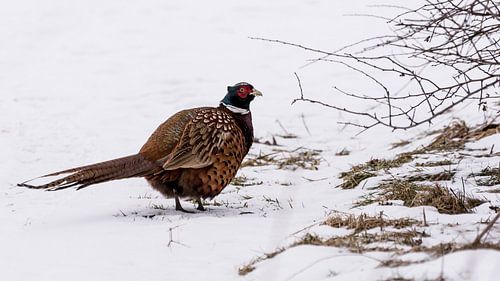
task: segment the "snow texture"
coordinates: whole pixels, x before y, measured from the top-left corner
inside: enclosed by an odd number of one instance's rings
[[[344,114],[307,104],[289,105],[299,92],[293,72],[298,71],[307,94],[334,102],[338,98],[332,89],[334,83],[355,84],[364,89],[372,87],[344,68],[330,64],[318,64],[313,67],[299,68],[315,55],[294,48],[248,39],[252,36],[281,39],[331,51],[369,36],[388,32],[385,23],[376,18],[344,16],[375,12],[367,6],[378,1],[281,0],[273,1],[109,0],[105,1],[21,0],[0,3],[0,155],[0,280],[381,280],[400,276],[421,280],[445,275],[446,280],[494,280],[500,261],[500,253],[493,250],[461,251],[425,262],[394,268],[378,267],[377,259],[384,259],[388,254],[358,255],[341,248],[312,246],[294,247],[273,258],[256,264],[256,269],[245,276],[238,275],[238,269],[256,257],[291,243],[309,231],[322,235],[340,235],[348,230],[318,226],[332,211],[377,214],[382,210],[388,217],[411,217],[421,219],[422,208],[370,205],[361,210],[351,207],[367,191],[362,188],[346,190],[335,187],[340,184],[339,173],[372,158],[389,158],[404,150],[423,145],[429,138],[413,142],[407,147],[390,150],[390,144],[402,140],[411,140],[421,132],[443,127],[454,117],[465,117],[480,124],[483,120],[474,103],[468,103],[452,113],[437,120],[433,127],[393,133],[378,127],[356,137],[357,130],[336,124],[348,117]],[[218,104],[227,86],[240,81],[250,82],[265,95],[252,103],[256,138],[271,140],[274,135],[279,145],[291,150],[301,147],[322,150],[319,170],[284,170],[271,166],[242,168],[239,173],[259,184],[243,187],[230,185],[213,201],[208,202],[208,212],[188,214],[175,212],[173,199],[164,199],[141,179],[115,181],[76,191],[45,192],[16,187],[16,183],[62,169],[106,160],[135,153],[155,128],[168,117],[181,109]],[[431,207],[425,207],[428,221],[436,222],[426,243],[433,244],[457,239],[470,243],[494,213],[486,202],[473,213],[462,215],[442,215]],[[470,149],[489,148],[500,149],[498,134],[471,145]],[[474,170],[499,166],[497,157],[476,159]],[[269,153],[269,146],[255,143],[250,154]],[[497,226],[488,239],[499,241],[499,231]],[[498,206],[499,195],[491,193],[489,199]],[[344,148],[352,152],[346,156],[334,155]],[[460,224],[451,231],[443,224]],[[281,138],[287,134],[294,134],[299,138]],[[195,208],[190,202],[184,202],[185,208]],[[422,259],[416,254],[405,258]]]

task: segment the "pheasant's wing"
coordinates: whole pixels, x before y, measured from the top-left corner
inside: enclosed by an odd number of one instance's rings
[[[214,108],[199,111],[193,119],[186,125],[179,142],[170,154],[159,161],[165,170],[173,170],[181,168],[202,168],[211,165],[218,153],[224,150],[224,145],[233,139],[234,130],[238,130],[233,118],[230,115],[223,111]]]

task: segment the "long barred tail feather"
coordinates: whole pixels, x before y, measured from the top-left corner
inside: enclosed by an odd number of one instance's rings
[[[153,162],[146,159],[140,154],[137,154],[111,160],[90,165],[83,166],[65,170],[49,174],[29,180],[25,182],[18,184],[18,186],[32,188],[36,189],[57,190],[74,187],[78,190],[87,186],[108,181],[133,177],[141,177],[155,172],[161,167]],[[60,177],[45,184],[35,185],[29,183],[35,180],[52,177],[60,176]]]

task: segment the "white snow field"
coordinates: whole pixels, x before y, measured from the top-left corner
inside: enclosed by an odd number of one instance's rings
[[[484,122],[475,102],[467,103],[429,126],[405,132],[376,128],[356,136],[357,129],[338,125],[349,116],[325,108],[303,103],[290,104],[299,94],[294,72],[299,73],[306,94],[333,102],[342,102],[341,97],[331,89],[334,84],[351,85],[367,90],[374,86],[345,68],[327,63],[301,69],[314,55],[295,48],[249,39],[253,36],[290,41],[327,50],[334,50],[361,39],[388,32],[385,23],[377,18],[345,16],[351,14],[395,12],[367,6],[382,1],[280,0],[273,1],[99,0],[74,1],[56,0],[20,0],[0,2],[0,206],[0,280],[121,280],[400,280],[438,280],[498,280],[500,252],[493,249],[463,250],[433,258],[418,252],[402,255],[401,259],[419,261],[392,267],[380,266],[380,261],[393,257],[391,252],[354,253],[345,248],[307,245],[293,247],[273,257],[255,263],[246,275],[240,275],[238,270],[257,258],[298,241],[308,232],[323,237],[344,235],[352,230],[319,225],[332,213],[379,215],[381,211],[390,218],[412,218],[421,220],[424,208],[429,226],[418,228],[428,234],[421,243],[430,246],[448,242],[471,243],[496,213],[490,206],[500,206],[500,193],[486,192],[472,181],[466,181],[462,188],[487,200],[468,214],[453,215],[441,214],[433,207],[405,207],[399,201],[389,205],[352,206],[379,178],[371,178],[355,189],[340,189],[339,173],[373,158],[388,158],[431,142],[431,137],[412,142],[419,133],[447,126],[453,117],[467,118],[471,125]],[[142,179],[128,179],[101,184],[78,191],[69,189],[54,193],[17,187],[16,183],[48,173],[136,153],[154,129],[169,116],[182,109],[218,104],[228,86],[240,81],[250,82],[265,95],[252,103],[255,136],[263,141],[276,139],[280,149],[291,150],[300,148],[320,150],[318,169],[279,169],[274,165],[244,167],[237,175],[248,177],[250,184],[228,186],[215,200],[207,201],[207,211],[187,214],[174,211],[174,199],[164,199]],[[467,159],[453,167],[464,174],[499,165],[500,133],[467,145],[471,149],[487,149],[497,156]],[[273,147],[257,143],[252,147],[249,157],[272,152]],[[484,239],[492,243],[500,241],[500,228],[498,222]],[[390,150],[391,144],[402,140],[411,140],[408,146]],[[410,162],[394,173],[403,173],[415,168]],[[344,157],[335,154],[345,148],[352,152]],[[184,201],[184,208],[194,209],[194,204]],[[438,161],[447,156],[433,155]],[[461,189],[462,185],[458,176],[456,185]],[[285,138],[292,133],[298,138]]]

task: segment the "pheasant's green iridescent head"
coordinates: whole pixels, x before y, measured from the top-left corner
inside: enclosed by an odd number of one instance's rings
[[[241,82],[229,87],[228,85],[227,90],[228,92],[221,102],[221,103],[227,107],[236,107],[236,108],[248,111],[250,103],[256,96],[262,96],[262,93],[256,89],[250,84],[245,82]]]

